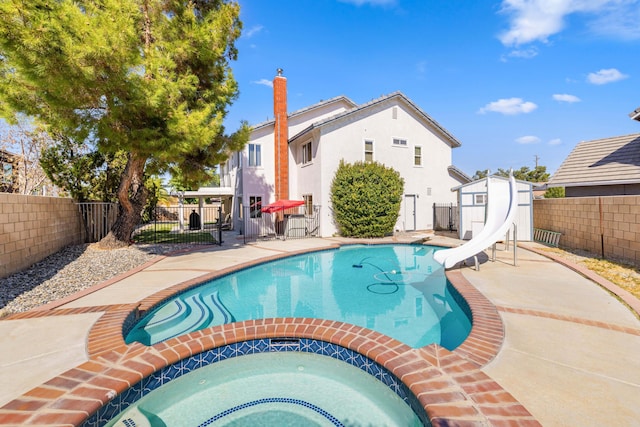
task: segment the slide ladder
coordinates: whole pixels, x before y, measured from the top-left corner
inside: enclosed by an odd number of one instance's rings
[[[503,238],[514,222],[518,208],[518,194],[516,181],[514,177],[510,176],[508,182],[502,179],[488,176],[487,181],[487,190],[488,198],[486,222],[482,231],[468,242],[458,247],[436,251],[433,258],[446,269],[450,268],[458,263],[476,255]]]

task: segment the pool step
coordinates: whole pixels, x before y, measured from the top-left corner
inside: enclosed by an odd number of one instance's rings
[[[147,343],[152,344],[190,332],[212,326],[228,323],[235,321],[234,317],[224,305],[220,299],[217,291],[210,293],[201,293],[180,297],[171,304],[158,310],[149,320],[139,333],[135,334],[145,336]]]

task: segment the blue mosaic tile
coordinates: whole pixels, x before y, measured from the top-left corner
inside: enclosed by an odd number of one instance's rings
[[[221,350],[219,354],[220,355],[220,359],[218,360],[224,360],[235,355],[235,351],[230,344],[229,346],[227,346],[221,347]]]
[[[314,405],[308,402],[296,399],[274,397],[276,398],[266,398],[248,402],[226,410],[199,425],[199,427],[206,427],[228,415],[229,415],[240,410],[263,404],[276,403],[280,403],[293,404],[303,406],[316,412],[324,417],[336,427],[345,427],[339,420],[329,413],[321,408]]]
[[[199,357],[195,358],[191,357],[193,358],[188,359],[184,365],[184,370],[189,372],[194,370],[202,366],[202,359]]]
[[[245,342],[237,343],[236,346],[236,353],[238,356],[241,355],[246,355],[255,353],[254,349],[253,342],[248,341],[250,342]]]

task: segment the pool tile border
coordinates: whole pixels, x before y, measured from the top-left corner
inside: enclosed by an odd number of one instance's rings
[[[283,338],[306,338],[332,343],[359,353],[386,368],[411,390],[427,413],[433,426],[540,426],[538,422],[517,400],[480,369],[495,357],[504,339],[504,328],[497,308],[463,277],[459,270],[447,271],[447,277],[468,303],[473,316],[473,328],[467,340],[453,352],[434,344],[416,350],[389,337],[365,328],[340,322],[305,318],[279,318],[240,322],[204,329],[148,347],[138,343],[127,345],[121,336],[125,324],[132,321],[132,313],[143,313],[174,293],[183,291],[203,281],[263,262],[318,250],[310,249],[278,254],[222,270],[177,285],[135,304],[43,311],[24,313],[11,318],[39,317],[49,315],[105,311],[90,332],[87,343],[89,360],[35,388],[0,409],[0,425],[60,425],[79,426],[99,409],[153,373],[181,360],[220,346],[256,339]]]

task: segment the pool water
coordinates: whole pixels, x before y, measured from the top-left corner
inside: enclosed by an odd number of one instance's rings
[[[423,426],[419,418],[401,398],[384,384],[360,369],[342,361],[311,353],[291,352],[253,354],[231,358],[195,370],[163,385],[145,396],[116,416],[106,426],[223,426],[228,427],[251,426],[374,426],[402,427]]]
[[[416,348],[435,343],[452,350],[462,343],[471,330],[470,316],[460,307],[446,278],[442,266],[433,259],[433,252],[440,248],[423,245],[401,245],[348,245],[336,250],[327,250],[295,256],[262,264],[233,273],[211,281],[178,295],[147,314],[126,336],[127,343],[138,341],[148,345],[203,328],[237,321],[279,317],[309,317],[346,322],[378,331]]]

